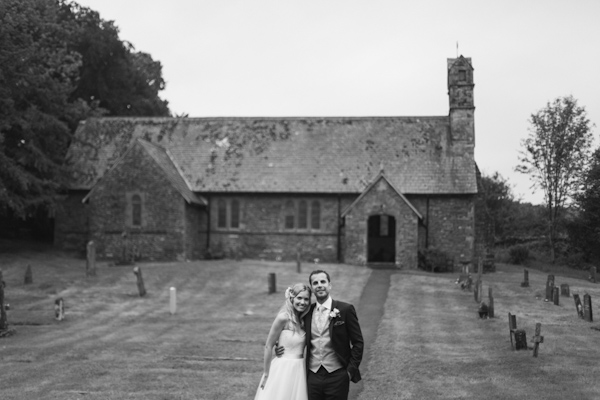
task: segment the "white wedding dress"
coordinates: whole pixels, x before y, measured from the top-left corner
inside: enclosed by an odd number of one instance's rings
[[[283,330],[280,335],[279,340],[279,346],[284,346],[284,354],[280,357],[275,357],[271,362],[268,379],[264,388],[258,387],[255,400],[308,400],[307,391],[306,366],[304,357],[305,339],[305,332],[295,333],[290,330]]]

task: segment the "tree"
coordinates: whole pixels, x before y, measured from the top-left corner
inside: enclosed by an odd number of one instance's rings
[[[483,194],[486,207],[493,222],[494,228],[494,235],[496,239],[503,238],[510,230],[511,222],[514,218],[513,207],[514,198],[509,182],[496,171],[490,176],[482,175]]]
[[[569,237],[571,246],[582,252],[586,260],[600,260],[600,231],[600,147],[593,154],[589,168],[584,175],[582,187],[581,191],[575,195],[575,216],[568,224]]]
[[[72,108],[67,99],[73,90],[81,62],[81,56],[67,48],[66,41],[73,33],[76,26],[58,23],[59,13],[55,3],[47,0],[3,0],[0,4],[0,214],[11,212],[22,217],[32,213],[39,207],[48,207],[53,203],[54,195],[61,185],[62,160],[70,139],[70,131],[62,116]]]
[[[552,103],[547,103],[546,107],[531,115],[530,122],[530,135],[522,141],[523,149],[520,153],[520,164],[516,167],[516,171],[527,174],[533,182],[533,188],[539,188],[543,190],[548,230],[548,238],[552,261],[556,261],[555,243],[556,245],[558,223],[565,205],[577,192],[579,187],[581,174],[586,170],[590,152],[592,140],[591,126],[584,107],[579,107],[576,100],[570,96],[555,99]]]
[[[107,110],[109,115],[120,116],[169,116],[168,102],[159,98],[159,92],[165,89],[161,63],[152,59],[148,53],[136,52],[132,44],[120,40],[119,31],[114,22],[102,20],[97,12],[72,2],[61,6],[65,10],[63,17],[66,22],[77,24],[78,30],[70,39],[69,47],[81,55],[82,62],[77,86],[70,96],[71,102],[81,98],[86,102],[95,104]]]
[[[162,77],[162,65],[147,54],[133,51],[133,46],[120,40],[116,26],[101,19],[98,13],[68,0],[1,0],[0,5],[0,217],[12,217],[27,218],[52,209],[60,192],[64,189],[66,181],[64,157],[72,138],[72,133],[80,121],[91,116],[110,115],[169,116],[168,104],[157,95],[166,86]]]

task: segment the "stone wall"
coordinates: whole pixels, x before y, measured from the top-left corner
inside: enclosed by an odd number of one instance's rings
[[[339,215],[344,207],[349,204],[355,196],[315,195],[264,194],[232,195],[224,193],[210,196],[210,249],[213,254],[221,253],[228,258],[257,258],[273,260],[295,260],[297,249],[300,248],[302,261],[312,261],[317,258],[322,262],[338,262],[339,232]],[[289,201],[305,200],[309,203],[317,199],[321,205],[320,229],[285,229],[285,204]],[[240,229],[217,228],[218,209],[217,204],[219,199],[231,200],[236,198],[240,203]]]
[[[120,259],[125,245],[140,258],[148,260],[182,260],[186,258],[185,239],[185,202],[182,196],[172,185],[162,170],[140,145],[136,145],[127,156],[103,177],[94,188],[89,198],[91,238],[96,242],[98,258]],[[132,226],[131,197],[136,194],[142,198],[142,226]],[[124,232],[128,233],[126,241],[123,236]]]
[[[419,211],[423,215],[426,228],[426,235],[425,241],[427,248],[434,248],[445,252],[456,262],[473,260],[474,255],[474,244],[476,235],[475,224],[474,195],[441,195],[437,196],[406,196]]]
[[[186,259],[201,259],[205,257],[207,248],[207,237],[206,233],[207,219],[207,212],[205,208],[196,205],[192,205],[185,203],[185,253]]]

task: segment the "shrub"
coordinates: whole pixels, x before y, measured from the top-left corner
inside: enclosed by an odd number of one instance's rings
[[[516,245],[509,248],[509,262],[512,264],[523,264],[530,259],[529,249],[527,247],[520,245]]]
[[[419,262],[420,268],[426,271],[441,272],[451,272],[453,268],[452,263],[452,259],[447,255],[449,254],[437,249],[432,248],[426,249],[420,253]]]

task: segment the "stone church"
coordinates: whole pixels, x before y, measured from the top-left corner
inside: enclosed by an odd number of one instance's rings
[[[439,249],[456,262],[465,262],[483,254],[486,248],[478,219],[481,212],[478,190],[479,173],[474,158],[475,134],[474,130],[473,69],[470,58],[447,59],[449,114],[442,116],[396,117],[188,118],[91,118],[80,124],[68,154],[73,176],[69,193],[55,219],[55,243],[62,248],[83,250],[88,240],[95,240],[98,256],[107,259],[118,257],[125,243],[142,260],[173,260],[200,259],[217,255],[232,258],[260,258],[270,260],[294,260],[299,250],[302,259],[365,265],[371,263],[393,263],[400,268],[417,268],[419,254],[428,249]]]

